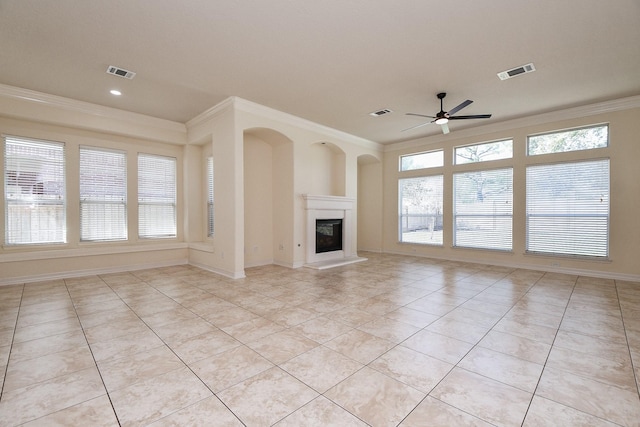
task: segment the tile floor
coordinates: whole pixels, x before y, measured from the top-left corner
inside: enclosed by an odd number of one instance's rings
[[[182,266],[0,287],[0,425],[53,426],[335,426],[593,426],[640,426],[640,284],[603,279],[417,258],[366,253],[370,261],[325,271],[268,266],[248,269],[246,279],[233,281],[193,267]]]

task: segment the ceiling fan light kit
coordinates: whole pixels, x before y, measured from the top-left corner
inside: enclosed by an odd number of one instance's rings
[[[486,119],[491,117],[491,114],[470,115],[462,116],[454,116],[454,114],[471,104],[473,100],[466,100],[449,111],[444,111],[443,104],[443,100],[446,96],[445,92],[437,93],[437,97],[440,101],[441,108],[439,112],[434,116],[425,115],[416,113],[405,113],[408,115],[431,118],[434,120],[411,127],[403,130],[403,132],[427,125],[433,123],[440,125],[443,133],[445,134],[449,133],[448,122],[451,120]]]

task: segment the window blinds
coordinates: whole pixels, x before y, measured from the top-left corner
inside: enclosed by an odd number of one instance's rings
[[[81,241],[102,241],[127,240],[126,202],[127,196],[126,156],[124,152],[106,150],[89,147],[80,147],[80,217]]]
[[[527,251],[537,253],[600,257],[608,257],[609,217],[609,159],[599,159],[588,161],[528,166],[526,173],[526,185]]]
[[[207,207],[208,229],[208,236],[211,237],[214,235],[214,170],[213,157],[208,157],[207,162]]]
[[[512,250],[512,217],[513,211],[512,194],[513,168],[502,169],[473,171],[454,174],[454,246],[502,250]]]
[[[5,241],[9,245],[56,243],[64,243],[66,239],[65,188],[65,152],[63,143],[36,140],[5,136],[5,180]]]
[[[167,238],[176,236],[176,186],[176,159],[173,158],[139,153],[138,158],[138,230],[140,238]]]

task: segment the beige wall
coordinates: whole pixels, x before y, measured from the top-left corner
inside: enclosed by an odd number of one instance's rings
[[[305,260],[306,219],[302,195],[341,195],[358,200],[351,246],[369,250],[586,274],[603,275],[640,280],[639,248],[640,224],[635,218],[640,210],[640,168],[635,164],[640,157],[640,109],[636,106],[607,113],[572,113],[571,117],[548,115],[530,122],[519,120],[434,137],[396,144],[383,150],[379,145],[233,97],[184,125],[80,103],[70,100],[58,103],[46,94],[40,102],[0,93],[0,133],[65,142],[67,148],[68,242],[64,245],[0,248],[0,284],[66,276],[179,264],[188,262],[230,277],[243,277],[245,266],[271,262],[290,267],[301,267]],[[398,172],[398,155],[440,148],[445,152],[445,202],[451,204],[452,147],[506,138],[514,139],[514,159],[494,162],[491,167],[506,165],[514,167],[514,236],[512,253],[452,248],[452,228],[450,214],[445,213],[444,247],[437,248],[397,243],[397,182],[401,176],[419,176],[423,171]],[[533,159],[525,157],[524,146],[528,134],[609,122],[611,145],[600,152],[611,159],[611,208],[610,261],[603,262],[525,255],[524,176],[526,166],[530,163],[579,159],[591,154],[577,152]],[[127,151],[129,176],[136,176],[137,152],[172,156],[178,160],[178,238],[146,241],[137,239],[136,180],[129,179],[129,209],[130,239],[122,243],[79,243],[78,148],[81,144]],[[206,156],[214,156],[216,229],[213,238],[206,235]],[[2,214],[0,235],[3,239],[4,218]],[[259,211],[266,206],[266,215]]]
[[[245,133],[244,140],[244,207],[245,211],[244,220],[245,224],[244,263],[245,267],[269,264],[273,263],[273,238],[274,224],[273,201],[274,197],[273,174],[273,150],[270,144],[250,134]]]
[[[286,148],[287,143],[283,142],[274,145],[273,161],[274,197],[284,203],[274,203],[274,210],[280,210],[286,220],[274,220],[274,260],[277,264],[295,268],[303,265],[305,261],[306,229],[306,214],[302,194],[333,195],[337,192],[346,197],[357,198],[358,156],[365,155],[381,160],[381,152],[378,145],[281,113],[275,113],[265,107],[241,103],[238,107],[238,126],[242,129],[269,129],[272,135],[259,137],[265,141],[289,141],[290,148]],[[357,247],[357,221],[354,225],[352,247]],[[274,214],[274,218],[280,218],[279,214]],[[280,151],[276,156],[275,150]]]
[[[640,208],[640,168],[636,165],[640,155],[638,139],[640,132],[640,108],[556,121],[551,116],[543,123],[507,128],[492,132],[456,132],[454,128],[446,137],[441,136],[405,144],[402,148],[386,150],[384,158],[384,220],[383,250],[389,252],[459,260],[482,263],[515,266],[563,272],[613,276],[636,280],[640,279],[640,223],[637,219]],[[611,197],[610,260],[602,261],[525,254],[525,173],[527,165],[532,164],[584,159],[594,156],[610,158],[611,178]],[[513,199],[513,251],[508,253],[484,250],[453,248],[451,211],[452,201],[452,175],[454,171],[465,170],[465,166],[453,167],[453,146],[512,138],[514,143],[514,159],[487,162],[488,169],[512,165],[514,172]],[[417,176],[436,172],[444,174],[444,247],[438,247],[413,244],[399,243],[397,222],[398,178]],[[526,156],[525,148],[527,135],[595,124],[610,123],[610,147],[593,151],[576,152],[530,157]],[[445,167],[430,170],[398,172],[399,155],[429,150],[444,149]]]
[[[183,224],[185,215],[183,191],[178,191],[178,222],[177,237],[173,239],[138,239],[137,234],[137,156],[140,152],[173,157],[177,160],[178,189],[184,186],[183,147],[147,139],[106,133],[0,116],[0,134],[64,142],[65,152],[67,242],[63,244],[26,246],[0,246],[0,284],[56,277],[72,274],[85,274],[96,271],[117,271],[183,263],[188,261]],[[121,150],[127,154],[128,196],[128,215],[129,235],[127,241],[111,242],[80,242],[79,215],[79,149],[81,145]],[[0,241],[4,242],[5,222],[4,192],[2,188],[0,227]],[[0,175],[4,174],[4,150],[0,150]]]
[[[362,156],[358,161],[358,197],[357,201],[358,217],[358,250],[365,251],[381,252],[383,240],[382,238],[383,210],[383,191],[382,162],[370,156]]]
[[[244,277],[244,200],[243,193],[244,189],[243,138],[242,131],[236,127],[236,111],[231,107],[221,109],[206,120],[187,123],[189,144],[203,144],[203,154],[212,153],[214,164],[214,216],[215,220],[214,235],[211,239],[207,237],[206,227],[204,227],[198,240],[189,242],[190,253],[188,258],[192,264],[233,278]],[[200,222],[206,221],[205,206],[199,208],[203,216]],[[199,180],[204,181],[206,177],[204,168]]]

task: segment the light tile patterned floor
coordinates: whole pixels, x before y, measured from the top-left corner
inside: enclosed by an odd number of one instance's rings
[[[326,271],[268,266],[248,269],[246,279],[232,281],[189,265],[0,287],[0,426],[72,426],[367,426],[636,426],[640,425],[640,284],[527,270],[368,253],[369,261]]]

